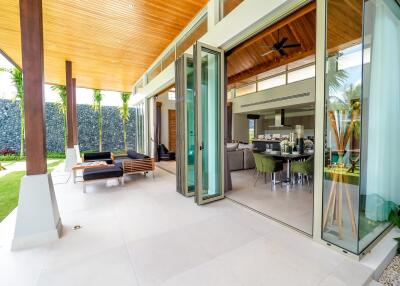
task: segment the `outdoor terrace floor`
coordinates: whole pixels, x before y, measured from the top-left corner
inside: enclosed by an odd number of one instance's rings
[[[15,220],[15,211],[0,224],[0,284],[9,286],[20,285],[59,285],[89,286],[114,285],[118,286],[131,285],[147,286],[154,285],[188,286],[205,285],[209,286],[322,285],[363,285],[372,274],[372,270],[365,266],[312,241],[311,239],[286,228],[227,199],[200,207],[193,202],[193,198],[186,198],[175,192],[175,176],[158,168],[155,180],[139,175],[126,179],[125,186],[121,187],[110,179],[107,187],[101,182],[88,186],[87,194],[83,194],[81,184],[72,184],[70,176],[62,172],[63,164],[53,172],[57,199],[64,226],[64,235],[59,241],[33,249],[13,252],[9,251]],[[73,225],[82,225],[81,229],[73,231]]]

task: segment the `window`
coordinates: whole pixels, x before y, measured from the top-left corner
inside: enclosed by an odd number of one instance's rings
[[[236,97],[242,96],[248,94],[253,93],[257,91],[256,84],[257,83],[253,83],[253,84],[246,85],[238,88],[236,90]]]
[[[255,119],[248,119],[248,135],[249,143],[255,138],[257,134],[256,133],[256,126],[257,120]]]
[[[148,82],[151,82],[157,75],[161,73],[161,62],[158,62],[156,66],[151,69],[151,71],[149,71],[148,76]]]
[[[310,66],[292,71],[288,73],[288,83],[290,83],[307,79],[315,77],[315,65],[311,65],[313,66]]]
[[[168,94],[168,100],[174,101],[176,98],[176,96],[175,91],[169,91]]]
[[[173,48],[163,57],[162,62],[162,66],[163,70],[167,67],[172,63],[175,61],[175,48]]]
[[[183,39],[179,41],[176,47],[176,57],[178,57],[184,53],[185,53],[188,48],[190,47],[200,38],[207,32],[207,24],[208,26],[207,19],[207,15],[206,15],[195,25],[197,26],[193,27]]]
[[[274,87],[281,86],[286,84],[286,75],[284,74],[278,76],[264,80],[261,81],[257,83],[258,87],[258,91],[269,89]]]
[[[221,19],[225,17],[231,12],[240,4],[245,0],[220,0],[221,2]]]

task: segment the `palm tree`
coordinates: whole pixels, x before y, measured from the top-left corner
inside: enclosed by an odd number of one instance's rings
[[[102,96],[101,90],[97,89],[94,89],[93,96],[93,103],[92,107],[94,111],[98,113],[98,117],[99,137],[99,150],[101,153],[102,149],[102,137],[103,129],[102,131],[103,125],[102,110],[101,105],[103,94]]]
[[[128,122],[130,114],[129,115],[129,111],[128,102],[131,96],[131,93],[129,92],[121,92],[121,95],[122,105],[120,108],[120,114],[122,121],[123,128],[124,146],[125,150],[127,150],[128,149],[127,144],[127,136],[126,123]]]
[[[50,87],[53,91],[57,92],[59,96],[59,100],[56,104],[60,113],[63,114],[64,124],[64,145],[66,149],[67,147],[67,93],[66,86],[58,85],[54,85]]]
[[[0,68],[0,71],[9,73],[11,77],[11,79],[17,91],[14,101],[18,101],[20,112],[20,119],[21,117],[20,124],[20,158],[24,158],[25,133],[25,124],[24,103],[23,77],[22,72],[22,71],[15,67],[14,67],[10,69],[4,68]]]
[[[328,71],[326,75],[326,84],[329,89],[330,93],[331,92],[339,91],[342,86],[344,85],[349,75],[348,74],[345,70],[338,70],[337,66],[338,64],[338,59],[340,55],[341,54],[336,54],[336,55],[329,57],[327,61],[327,71]]]

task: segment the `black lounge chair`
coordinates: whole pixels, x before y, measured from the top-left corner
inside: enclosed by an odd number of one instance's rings
[[[175,153],[168,150],[164,144],[160,144],[158,147],[158,156],[159,160],[175,160]]]

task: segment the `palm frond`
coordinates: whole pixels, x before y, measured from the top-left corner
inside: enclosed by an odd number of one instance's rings
[[[94,89],[92,97],[93,98],[93,102],[92,106],[93,110],[99,112],[101,108],[101,104],[103,97],[101,90],[97,89]]]
[[[55,85],[51,86],[51,89],[56,92],[59,96],[59,101],[56,103],[59,111],[62,114],[66,114],[67,110],[67,93],[66,86],[58,85]]]

